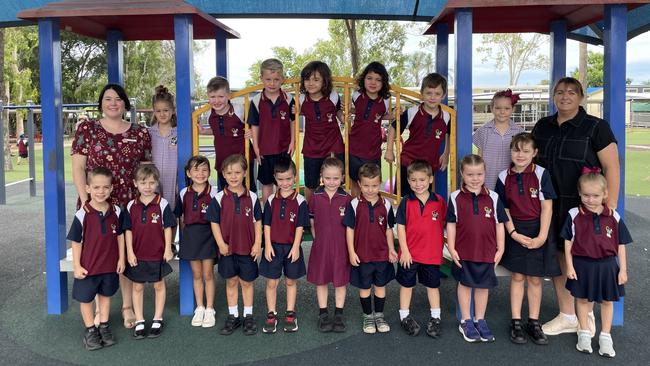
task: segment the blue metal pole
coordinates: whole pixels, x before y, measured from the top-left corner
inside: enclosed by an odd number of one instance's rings
[[[217,29],[215,38],[216,60],[216,75],[222,76],[228,79],[228,41],[226,37],[226,32],[221,29]]]
[[[620,173],[621,179],[617,210],[623,218],[625,211],[625,148],[626,144],[625,125],[626,65],[627,19],[627,8],[625,4],[605,5],[605,25],[603,34],[604,42],[604,100],[603,105],[604,119],[608,121],[618,143],[618,151],[621,169]],[[624,301],[622,297],[614,306],[613,325],[624,325]]]
[[[30,187],[30,196],[32,197],[36,196],[36,190],[35,167],[35,148],[34,150],[35,141],[34,137],[35,133],[34,116],[34,112],[33,108],[29,108],[28,111],[27,136],[29,144],[28,149],[29,175],[30,179],[31,179],[29,183]],[[28,100],[27,102],[28,106],[33,104],[31,100]]]
[[[191,105],[193,93],[192,66],[192,58],[193,27],[191,15],[174,15],[175,49],[175,59],[177,111],[178,153],[178,166],[183,167],[192,154],[192,131],[191,118],[192,110]],[[188,261],[182,259],[179,264],[180,300],[180,315],[189,315],[193,313],[194,307],[194,300],[191,268]],[[183,169],[178,170],[178,184],[180,189],[185,186],[185,173]]]
[[[551,40],[550,44],[551,66],[549,92],[549,114],[553,114],[557,111],[553,100],[552,89],[558,80],[565,76],[566,72],[566,55],[567,33],[567,25],[566,20],[557,20],[550,23],[550,36]]]
[[[121,85],[124,86],[123,58],[124,60],[123,51],[123,35],[121,31],[117,30],[109,30],[107,33],[107,53],[108,75],[108,82]]]
[[[445,23],[440,23],[436,25],[436,72],[448,79],[448,65],[449,43],[449,26]],[[442,196],[446,201],[448,194],[448,170],[435,172],[435,191]],[[448,96],[445,96],[443,103],[448,105]],[[444,151],[445,145],[441,146],[441,153]]]
[[[43,153],[44,183],[44,204],[47,305],[49,314],[60,314],[66,311],[68,307],[67,273],[60,271],[59,260],[65,257],[66,249],[65,231],[66,227],[65,210],[65,201],[63,135],[62,113],[60,28],[58,19],[48,18],[38,20],[39,32],[40,88],[42,112]]]
[[[5,151],[4,146],[0,150],[0,205],[6,204],[6,188],[5,171],[4,166],[5,168],[5,158],[11,159],[11,156],[5,157],[4,151]],[[0,138],[3,140],[3,146],[4,145],[4,124],[2,115],[4,110],[3,107],[3,102],[0,98]]]

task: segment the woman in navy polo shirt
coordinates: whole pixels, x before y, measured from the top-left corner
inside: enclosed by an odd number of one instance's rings
[[[606,204],[611,208],[616,208],[620,182],[620,168],[616,140],[607,121],[588,114],[581,105],[584,98],[584,91],[579,81],[574,78],[566,77],[559,80],[553,89],[554,102],[558,113],[538,120],[532,132],[539,150],[538,163],[549,171],[558,199],[553,201],[553,217],[550,230],[559,233],[570,209],[579,206],[580,202],[577,185],[583,167],[598,167],[603,170],[609,190],[609,194]],[[563,254],[557,256],[562,270],[562,275],[554,278],[554,282],[560,313],[556,318],[543,325],[543,330],[546,335],[555,335],[563,333],[576,333],[578,325],[575,310],[574,299],[565,288],[566,279],[566,264]],[[592,311],[589,315],[589,329],[595,335],[595,321]],[[563,251],[563,241],[557,241],[558,250]]]

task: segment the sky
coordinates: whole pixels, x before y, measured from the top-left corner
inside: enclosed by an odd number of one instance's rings
[[[318,19],[218,19],[223,23],[240,33],[242,38],[228,41],[229,66],[229,77],[231,88],[242,88],[248,78],[248,67],[257,60],[273,56],[271,48],[276,46],[293,47],[300,53],[314,44],[320,39],[328,39],[328,20]],[[650,31],[627,41],[627,78],[631,78],[635,84],[650,80],[650,52],[641,52],[650,48]],[[498,71],[492,63],[482,63],[482,57],[474,50],[473,58],[473,86],[499,86],[508,84],[508,75],[506,69]],[[215,53],[213,41],[204,41],[207,47],[203,53],[194,54],[194,62],[204,85],[215,73]],[[518,85],[537,85],[541,80],[549,79],[548,71],[533,71],[527,70],[522,73]],[[569,40],[567,44],[567,74],[577,68],[579,48],[577,41]],[[424,36],[409,34],[404,51],[408,53],[417,49],[417,44]],[[453,68],[454,38],[453,33],[449,39],[450,49],[449,65]],[[474,35],[473,42],[474,49],[481,45],[481,35]],[[603,47],[588,45],[589,51],[603,52]],[[551,47],[547,45],[543,51],[548,55]]]

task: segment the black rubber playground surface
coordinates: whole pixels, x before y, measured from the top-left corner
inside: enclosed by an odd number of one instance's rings
[[[190,317],[178,316],[178,279],[176,273],[168,277],[168,298],[165,316],[166,328],[161,339],[133,341],[130,331],[121,327],[120,298],[117,294],[112,305],[111,324],[119,341],[114,347],[92,352],[85,351],[81,343],[82,327],[77,303],[70,299],[70,309],[61,316],[47,315],[45,304],[44,243],[41,189],[37,198],[29,198],[27,187],[15,186],[9,188],[7,206],[0,206],[0,343],[0,365],[63,365],[82,364],[105,365],[136,365],[261,364],[272,365],[431,364],[436,363],[470,365],[546,365],[556,362],[567,364],[609,364],[646,365],[650,363],[650,353],[646,339],[650,267],[647,246],[650,235],[650,199],[631,197],[627,199],[626,221],[635,241],[628,249],[629,280],[625,302],[625,326],[614,328],[613,334],[617,356],[612,360],[597,356],[597,338],[593,344],[595,353],[589,356],[575,351],[576,335],[551,336],[549,346],[537,346],[531,343],[521,346],[514,345],[508,340],[509,308],[509,278],[500,278],[500,286],[490,294],[487,319],[497,339],[493,344],[469,344],[463,341],[457,329],[454,304],[455,285],[451,279],[444,280],[441,287],[443,334],[440,339],[430,339],[422,332],[418,337],[407,337],[399,326],[397,285],[393,282],[389,287],[385,315],[392,328],[391,333],[368,335],[361,332],[361,313],[357,291],[349,289],[345,311],[348,331],[342,334],[320,334],[316,328],[317,310],[314,287],[304,281],[300,282],[298,301],[299,331],[294,334],[261,334],[246,337],[239,331],[229,337],[217,334],[224,321],[226,312],[224,284],[220,278],[217,283],[217,327],[208,329],[190,327]],[[411,313],[424,325],[429,317],[425,291],[418,287],[414,293]],[[551,282],[545,282],[541,316],[543,321],[551,319],[557,312]],[[265,313],[264,280],[257,280],[256,285],[255,313],[260,327]],[[145,299],[146,318],[150,320],[153,307],[152,289],[148,289]],[[74,199],[70,194],[75,191],[69,185],[67,212],[71,218]],[[284,291],[279,291],[278,309],[284,309]],[[305,256],[309,254],[309,246],[304,244]]]

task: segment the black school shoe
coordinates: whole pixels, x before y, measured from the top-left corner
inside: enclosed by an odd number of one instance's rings
[[[108,347],[114,345],[116,342],[113,334],[110,328],[108,323],[100,323],[98,329],[100,336],[102,344],[104,347]]]
[[[431,317],[428,322],[426,332],[427,335],[433,338],[438,338],[441,334],[441,321],[439,318],[435,318]]]
[[[140,321],[135,323],[135,325],[133,333],[133,338],[137,340],[140,340],[146,338],[145,322],[144,321]],[[139,328],[140,324],[143,327]]]
[[[512,343],[519,344],[523,344],[527,343],[526,333],[524,330],[523,322],[519,319],[512,319],[510,327],[510,339]]]
[[[160,320],[153,320],[152,325],[149,332],[147,336],[149,338],[158,338],[161,334],[163,330],[164,326],[164,323],[162,319]],[[153,327],[153,324],[159,324],[160,326],[156,328]]]
[[[544,333],[542,329],[541,325],[538,320],[534,319],[528,319],[526,328],[526,332],[534,344],[541,345],[548,345],[548,339]]]
[[[410,314],[404,318],[401,322],[401,326],[408,335],[412,336],[416,336],[418,335],[420,330],[420,326],[416,321],[414,318],[412,318]]]
[[[83,341],[84,347],[85,345],[86,350],[90,351],[97,350],[103,348],[101,337],[98,328],[93,326],[87,328],[84,334]]]
[[[344,323],[343,314],[335,314],[333,327],[333,331],[337,333],[342,333],[346,331],[346,327]]]
[[[220,334],[223,335],[231,335],[234,331],[236,329],[242,325],[242,322],[241,317],[236,317],[232,315],[228,315],[224,327],[220,330]]]
[[[319,331],[324,333],[331,332],[333,329],[333,324],[331,318],[330,318],[328,313],[323,313],[319,315],[318,320],[318,329]]]
[[[257,326],[256,321],[253,315],[251,314],[250,314],[245,316],[243,323],[243,331],[245,335],[253,335],[257,333]]]

